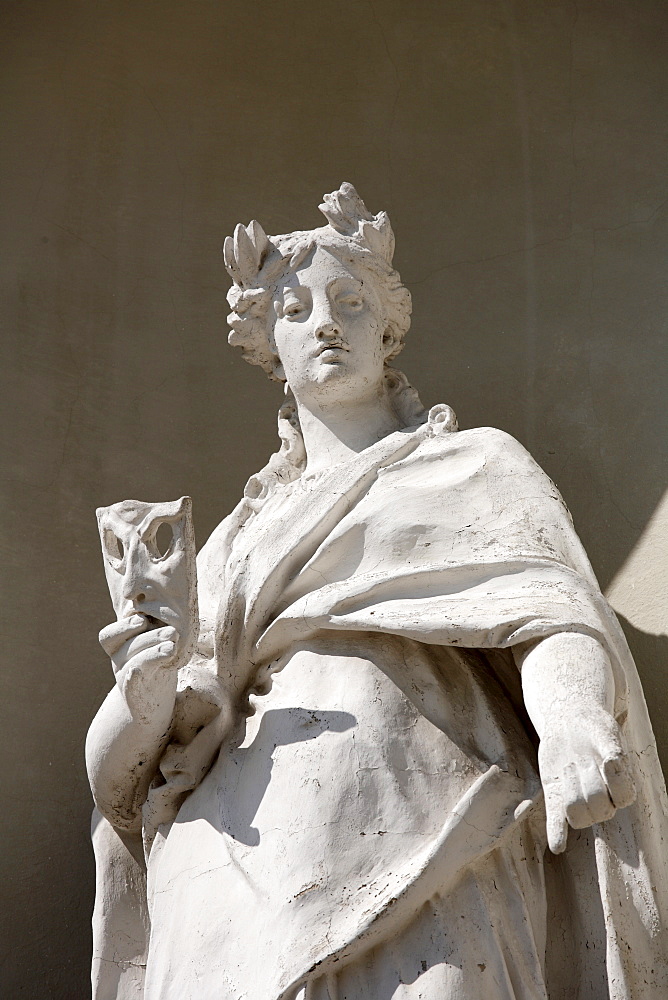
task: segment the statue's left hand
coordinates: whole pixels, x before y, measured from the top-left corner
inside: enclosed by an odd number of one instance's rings
[[[554,854],[565,851],[569,826],[579,830],[610,819],[616,811],[631,804],[635,798],[635,789],[619,726],[611,714],[599,705],[589,703],[568,713],[555,711],[545,723],[538,752],[539,768],[545,796],[548,844]]]

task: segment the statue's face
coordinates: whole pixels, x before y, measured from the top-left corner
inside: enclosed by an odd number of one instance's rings
[[[378,393],[382,384],[385,359],[392,347],[391,342],[384,343],[381,304],[374,280],[352,260],[344,263],[319,246],[308,264],[293,273],[279,291],[274,304],[276,318],[273,331],[274,345],[280,360],[283,375],[298,399],[308,396],[343,400]]]

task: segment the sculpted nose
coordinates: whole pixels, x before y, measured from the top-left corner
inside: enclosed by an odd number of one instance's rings
[[[341,336],[341,326],[332,303],[327,296],[322,298],[314,303],[315,336],[320,341],[326,341]]]
[[[333,317],[330,312],[327,316],[323,316],[319,321],[317,325],[316,332],[316,339],[324,341],[342,336],[340,326]]]
[[[151,584],[142,573],[136,573],[132,571],[126,574],[123,583],[123,598],[139,609],[144,602],[151,600],[154,595],[154,589]]]

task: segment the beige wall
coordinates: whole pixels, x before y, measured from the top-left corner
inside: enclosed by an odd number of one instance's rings
[[[245,481],[273,449],[279,391],[226,346],[222,240],[237,222],[257,217],[270,233],[317,224],[320,195],[351,179],[373,210],[388,209],[398,237],[397,263],[414,296],[414,326],[402,364],[428,403],[450,401],[464,426],[492,423],[518,435],[560,485],[601,580],[626,618],[667,760],[666,589],[660,558],[666,551],[666,420],[668,9],[662,0],[328,0],[5,0],[0,6],[4,114],[2,159],[3,413],[3,784],[2,984],[5,996],[68,1000],[86,996],[93,867],[87,832],[90,802],[83,764],[84,733],[111,680],[95,636],[111,612],[99,555],[94,507],[124,498],[163,499],[192,494],[200,543],[237,499]]]

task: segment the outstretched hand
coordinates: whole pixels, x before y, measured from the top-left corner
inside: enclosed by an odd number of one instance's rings
[[[635,798],[635,789],[619,726],[611,714],[600,706],[591,704],[565,716],[557,710],[544,727],[538,753],[539,767],[545,797],[548,845],[554,854],[565,851],[569,826],[579,830],[610,819],[616,811],[631,804]]]

